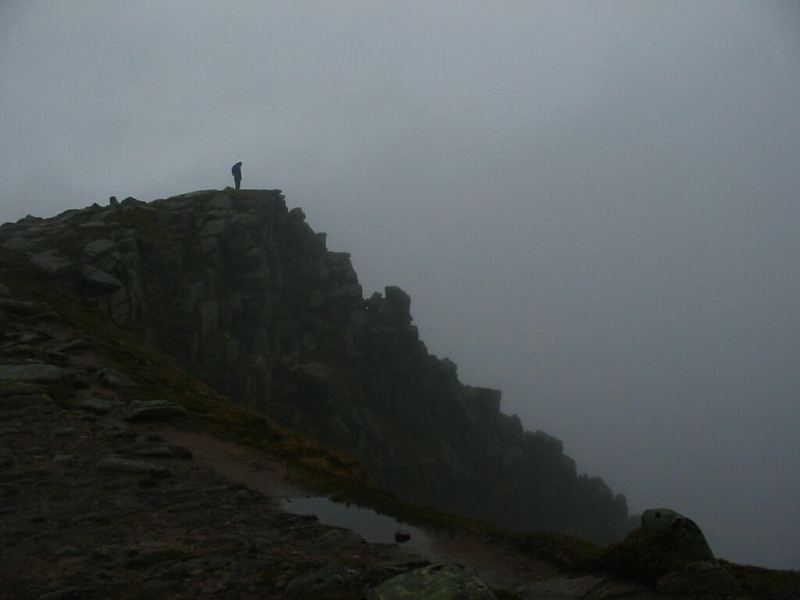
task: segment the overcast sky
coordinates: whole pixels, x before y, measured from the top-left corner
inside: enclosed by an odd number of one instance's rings
[[[343,2],[1,1],[0,6],[0,222],[131,196],[146,200],[230,184],[230,164],[243,160],[244,187],[283,188],[290,206],[303,206],[314,229],[328,232],[331,249],[351,251],[366,293],[396,283],[411,293],[413,315],[431,352],[454,359],[465,383],[502,388],[504,411],[520,414],[526,426],[559,436],[582,470],[603,477],[615,490],[626,494],[634,511],[668,505],[695,519],[722,557],[768,566],[800,569],[800,3],[760,1],[500,2]]]

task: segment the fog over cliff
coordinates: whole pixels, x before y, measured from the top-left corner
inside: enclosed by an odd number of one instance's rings
[[[718,556],[773,567],[800,568],[800,260],[800,9],[792,2],[503,2],[292,2],[136,2],[37,3],[9,0],[0,4],[0,177],[3,182],[1,222],[133,195],[144,200],[231,184],[230,165],[243,160],[244,187],[282,188],[290,205],[303,207],[314,229],[327,232],[330,247],[351,252],[365,292],[395,283],[412,295],[412,313],[431,352],[454,359],[465,383],[502,388],[504,412],[518,412],[526,426],[560,437],[582,471],[599,476],[628,497],[632,511],[665,504],[697,520]]]

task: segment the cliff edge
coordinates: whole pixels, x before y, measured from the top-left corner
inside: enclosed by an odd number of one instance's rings
[[[21,255],[67,293],[104,312],[116,324],[138,334],[168,353],[189,373],[245,405],[262,411],[282,424],[357,458],[377,484],[405,499],[488,520],[512,529],[561,532],[603,544],[619,539],[629,526],[625,497],[614,494],[601,479],[580,475],[559,440],[542,432],[525,431],[517,416],[502,413],[500,391],[463,385],[458,379],[455,363],[429,354],[410,315],[410,297],[396,286],[365,299],[348,253],[327,251],[325,234],[312,231],[301,208],[288,209],[280,190],[225,190],[200,191],[146,203],[131,198],[63,213],[51,219],[26,218],[0,227],[0,248]]]

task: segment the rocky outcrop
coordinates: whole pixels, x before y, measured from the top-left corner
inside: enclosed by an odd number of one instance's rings
[[[713,554],[702,531],[694,521],[673,510],[664,508],[647,509],[641,516],[642,532],[646,537],[673,548],[678,552],[688,561],[699,561],[713,559]]]
[[[723,564],[716,560],[699,526],[692,520],[671,509],[657,508],[646,510],[641,517],[641,526],[633,531],[621,542],[611,546],[603,559],[606,567],[625,576],[635,578],[648,583],[654,583],[665,592],[686,596],[710,594],[716,597],[734,595],[741,590],[739,583]]]
[[[365,299],[348,253],[327,251],[325,234],[312,231],[299,207],[288,211],[280,190],[198,191],[146,204],[133,199],[66,212],[51,219],[28,218],[0,227],[0,249],[24,259],[53,284],[104,312],[114,323],[139,333],[172,355],[187,371],[248,406],[261,410],[288,426],[357,457],[377,483],[407,499],[489,519],[515,529],[560,531],[604,543],[619,538],[627,525],[627,504],[599,479],[578,474],[575,463],[563,453],[561,441],[541,432],[524,431],[518,417],[502,414],[500,391],[461,384],[455,363],[429,354],[410,315],[411,299],[401,288],[390,287]]]

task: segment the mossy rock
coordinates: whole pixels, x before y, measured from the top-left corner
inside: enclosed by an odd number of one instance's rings
[[[411,600],[424,598],[431,600],[497,600],[495,596],[485,582],[480,579],[475,572],[461,565],[453,565],[435,564],[410,571],[387,580],[372,590],[367,596],[370,600]]]
[[[680,571],[692,563],[713,560],[714,556],[699,526],[690,519],[668,509],[651,509],[642,514],[642,526],[633,531],[622,541],[609,547],[602,560],[604,566],[615,572],[650,583],[654,583],[665,574]]]

